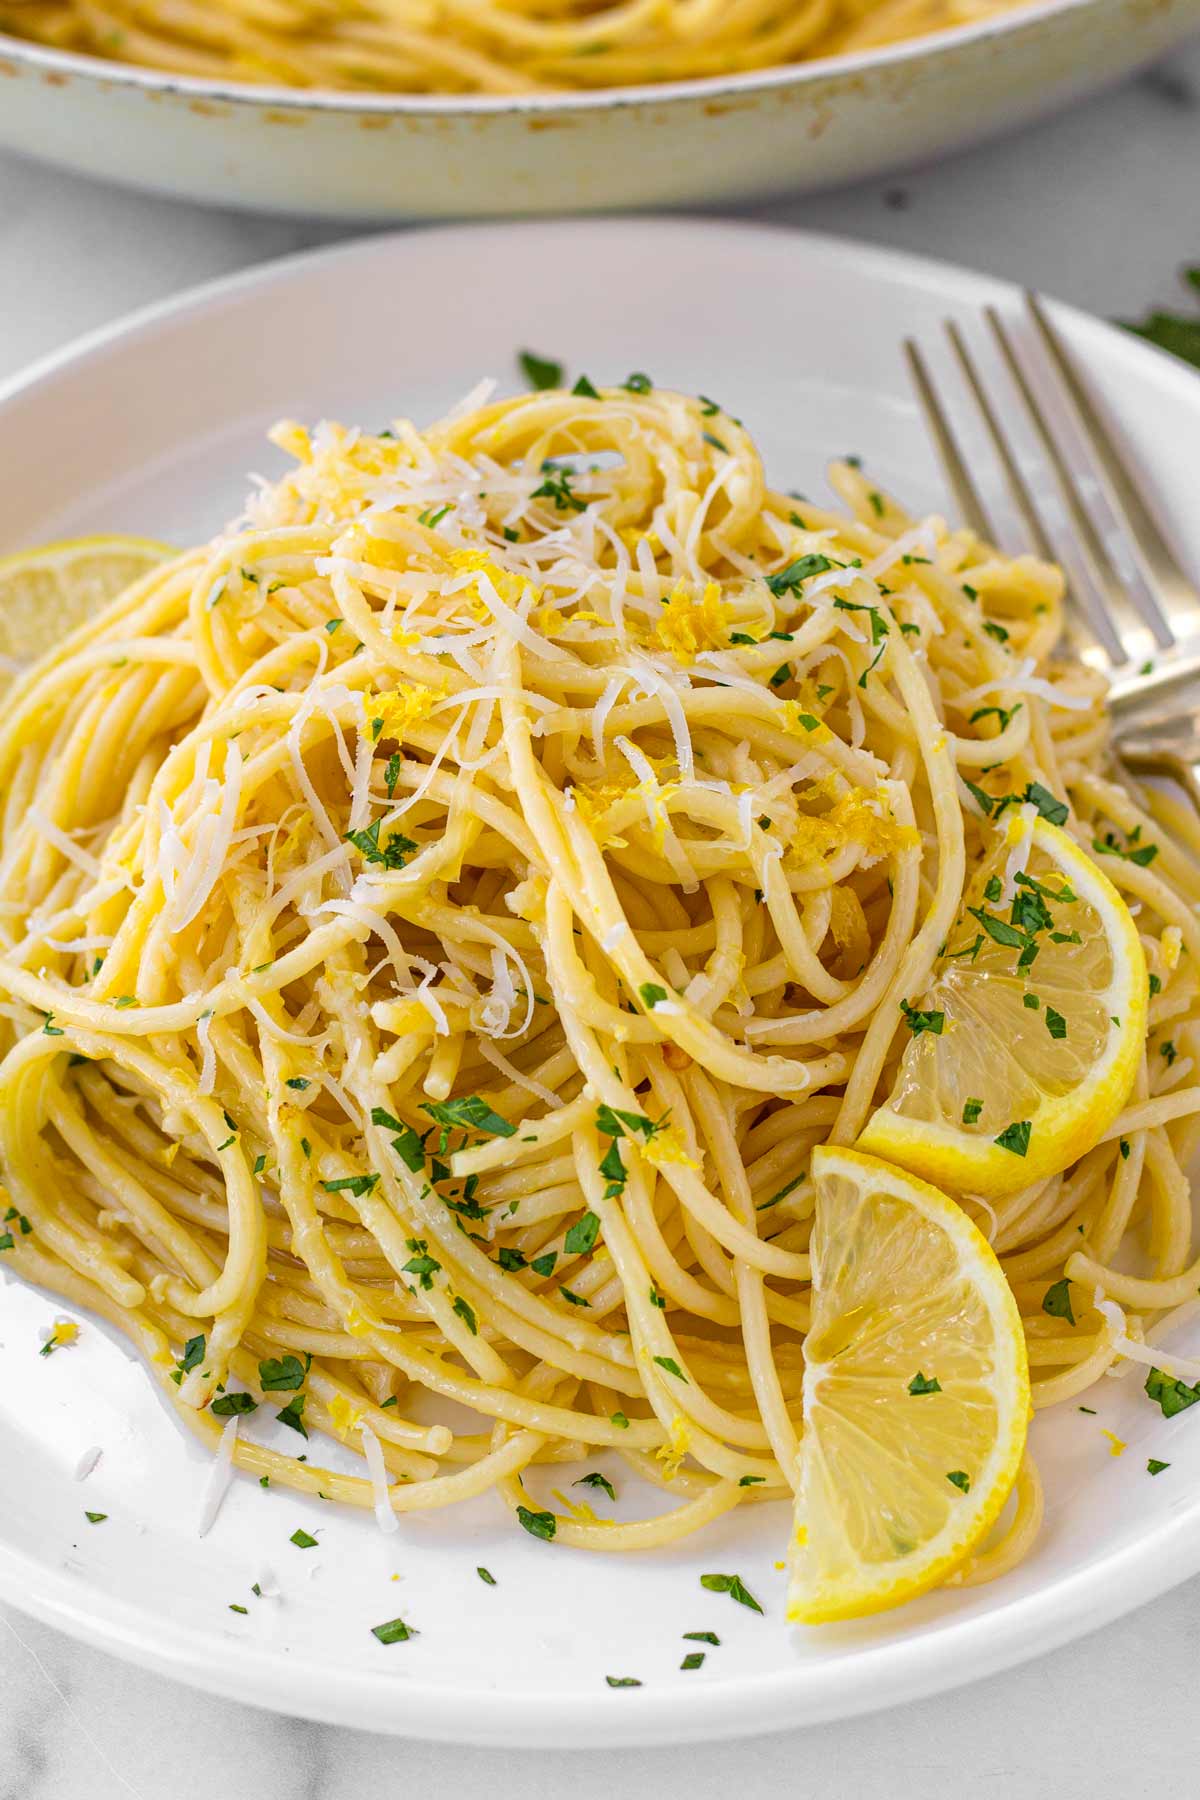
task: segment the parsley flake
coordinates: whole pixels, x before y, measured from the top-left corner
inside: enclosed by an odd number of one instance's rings
[[[994,1140],[997,1146],[1023,1158],[1027,1153],[1032,1131],[1032,1121],[1012,1121]]]
[[[1073,1327],[1077,1322],[1073,1311],[1070,1290],[1070,1281],[1064,1277],[1050,1286],[1043,1297],[1042,1310],[1048,1315],[1065,1319]]]
[[[564,379],[564,368],[562,363],[554,359],[541,356],[529,350],[521,350],[517,359],[521,372],[531,388],[538,391],[562,387]]]
[[[555,1537],[557,1526],[556,1516],[551,1511],[536,1511],[521,1505],[517,1509],[518,1520],[525,1530],[534,1536],[545,1541],[551,1541]]]
[[[1147,1375],[1144,1391],[1151,1400],[1158,1403],[1164,1416],[1170,1418],[1200,1401],[1200,1383],[1190,1386],[1165,1374],[1156,1367],[1152,1367]]]
[[[735,1574],[712,1573],[700,1575],[700,1585],[707,1590],[720,1593],[728,1593],[734,1601],[760,1614],[764,1610],[755,1598],[745,1586],[740,1577]]]

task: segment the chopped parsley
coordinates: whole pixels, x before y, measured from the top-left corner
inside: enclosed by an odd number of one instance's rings
[[[701,1668],[705,1660],[706,1652],[692,1652],[685,1655],[680,1665],[681,1670],[689,1671]]]
[[[396,1618],[371,1628],[371,1634],[382,1644],[387,1645],[408,1640],[417,1634],[414,1629],[407,1625],[403,1619]]]
[[[478,1335],[476,1315],[467,1301],[462,1296],[457,1296],[453,1303],[453,1311],[463,1321],[471,1335]]]
[[[967,910],[981,924],[988,935],[1001,946],[1021,949],[1025,949],[1029,941],[1027,935],[996,915],[989,913],[982,907],[971,907]]]
[[[553,501],[556,511],[562,512],[571,511],[581,513],[585,511],[587,503],[573,492],[571,484],[572,474],[569,468],[543,463],[542,471],[544,478],[540,486],[532,491],[532,499],[545,498]]]
[[[640,1688],[643,1684],[640,1679],[628,1676],[619,1676],[605,1675],[605,1681],[609,1688]]]
[[[1141,321],[1121,321],[1123,328],[1149,342],[1158,348],[1200,368],[1200,316],[1191,316],[1165,310],[1153,310]],[[1194,289],[1200,288],[1200,269],[1188,268],[1183,271],[1183,279]]]
[[[1027,785],[1023,797],[1025,802],[1034,804],[1040,816],[1048,822],[1057,826],[1064,825],[1069,815],[1069,809],[1066,803],[1057,799],[1047,788],[1035,781]]]
[[[370,1193],[378,1183],[380,1177],[376,1172],[369,1175],[362,1175],[340,1178],[331,1181],[321,1180],[320,1187],[327,1193],[332,1194],[348,1190],[354,1197],[362,1197]]]
[[[382,819],[375,819],[370,826],[360,830],[346,833],[346,840],[355,846],[368,864],[378,865],[393,871],[403,868],[408,858],[418,847],[416,843],[401,833],[392,833],[385,844],[381,846],[379,841]]]
[[[1106,833],[1103,839],[1097,838],[1092,839],[1092,849],[1096,854],[1115,856],[1141,867],[1147,867],[1158,855],[1158,846],[1152,843],[1138,844],[1136,839],[1140,833],[1140,828],[1130,836],[1126,846],[1119,845],[1112,833]]]
[[[622,1138],[625,1134],[625,1127],[649,1140],[666,1124],[666,1117],[654,1122],[646,1115],[611,1108],[601,1103],[596,1112],[596,1126],[599,1131],[613,1138]]]
[[[901,1000],[900,1009],[912,1036],[916,1037],[926,1032],[935,1035],[942,1035],[944,1027],[944,1013],[939,1010],[918,1010],[910,1006],[906,1000]]]
[[[302,1528],[298,1528],[291,1536],[289,1541],[298,1548],[305,1549],[317,1547],[317,1540]]]
[[[643,1003],[649,1010],[653,1010],[662,1003],[668,1000],[668,990],[654,983],[640,984],[638,991]]]
[[[717,1634],[710,1631],[683,1632],[682,1636],[685,1641],[693,1641],[705,1643],[713,1647],[720,1647],[720,1640]]]
[[[1168,1462],[1153,1458],[1149,1458],[1146,1465],[1147,1471],[1151,1476],[1155,1476],[1167,1469],[1171,1466]]]
[[[986,817],[990,817],[995,803],[995,799],[975,783],[964,777],[964,784]]]
[[[303,1414],[307,1396],[301,1392],[296,1394],[286,1407],[278,1412],[276,1416],[279,1423],[283,1424],[296,1431],[307,1440],[309,1435],[303,1421]]]
[[[428,1292],[432,1287],[432,1276],[440,1270],[442,1266],[436,1259],[427,1253],[427,1244],[425,1240],[413,1238],[407,1240],[407,1248],[413,1253],[410,1259],[402,1268],[402,1272],[416,1275],[421,1289]]]
[[[214,1415],[224,1417],[250,1414],[257,1410],[257,1403],[249,1393],[240,1391],[220,1394],[214,1398],[211,1404],[211,1410]]]
[[[96,1511],[85,1510],[85,1517],[89,1523],[96,1524],[107,1521],[109,1515],[105,1513]]]
[[[805,1178],[804,1173],[801,1172],[774,1194],[756,1206],[756,1210],[761,1211],[770,1209],[780,1202],[801,1185]]]
[[[182,1381],[182,1376],[200,1365],[206,1355],[206,1337],[202,1334],[191,1338],[185,1343],[183,1356],[178,1361],[173,1378],[178,1385]]]
[[[598,1166],[606,1181],[604,1199],[616,1198],[623,1193],[627,1174],[620,1152],[618,1144],[614,1139],[609,1145]]]
[[[576,1481],[573,1485],[584,1485],[603,1490],[611,1501],[616,1502],[616,1493],[612,1483],[604,1474],[598,1471],[593,1471]]]
[[[964,1471],[960,1470],[948,1471],[946,1479],[965,1494],[970,1492],[970,1476]]]
[[[1164,1416],[1170,1418],[1200,1401],[1200,1383],[1190,1386],[1165,1374],[1156,1367],[1152,1367],[1147,1375],[1144,1391],[1151,1400],[1158,1403]]]
[[[458,1127],[492,1136],[509,1137],[515,1135],[516,1127],[496,1113],[476,1094],[444,1102],[423,1102],[421,1108],[437,1123],[446,1127]]]
[[[521,1505],[517,1509],[518,1520],[525,1530],[534,1536],[545,1541],[551,1541],[555,1537],[557,1526],[556,1516],[551,1511],[536,1511]]]
[[[630,374],[621,385],[625,391],[643,395],[652,391],[653,385],[650,375],[639,371]]]
[[[833,603],[834,609],[849,612],[865,612],[871,616],[871,641],[873,645],[880,644],[889,634],[888,623],[877,607],[863,603],[855,603],[837,596]]]
[[[962,1112],[962,1122],[967,1125],[974,1124],[979,1118],[983,1108],[983,1100],[975,1097],[970,1097],[965,1101]]]
[[[477,1566],[476,1571],[477,1576],[486,1584],[493,1587],[497,1585],[496,1579],[486,1567],[481,1566]]]
[[[712,1573],[700,1575],[700,1585],[707,1590],[720,1593],[728,1593],[734,1601],[760,1614],[764,1610],[755,1598],[745,1586],[740,1577],[735,1574]]]
[[[801,583],[810,577],[828,571],[834,566],[827,557],[818,553],[812,553],[795,560],[783,569],[764,578],[769,589],[777,598],[788,594],[799,595]]]
[[[684,1373],[675,1359],[662,1356],[653,1356],[653,1362],[678,1379],[686,1383],[688,1382],[688,1378]]]
[[[567,1230],[564,1240],[564,1252],[568,1255],[588,1255],[595,1245],[600,1225],[598,1216],[589,1210]]]
[[[976,709],[969,717],[969,723],[974,724],[982,721],[992,715],[998,718],[1000,731],[1005,730],[1017,712],[1021,711],[1021,703],[1019,702],[1009,710],[997,705],[986,706]]]
[[[564,379],[564,367],[562,363],[554,359],[541,356],[529,350],[521,350],[517,359],[522,374],[532,389],[539,390],[555,389],[562,386]]]
[[[571,390],[572,395],[596,399],[601,397],[597,390],[586,374],[582,374],[577,380]]]
[[[1042,1310],[1048,1315],[1064,1319],[1073,1327],[1077,1322],[1073,1311],[1070,1292],[1070,1281],[1064,1277],[1050,1286],[1043,1297]]]
[[[260,1384],[265,1391],[281,1391],[296,1390],[301,1387],[307,1373],[307,1365],[290,1353],[279,1359],[267,1359],[259,1362],[259,1374]]]
[[[940,1384],[936,1377],[927,1377],[919,1370],[907,1385],[907,1392],[914,1397],[943,1391]]]
[[[1067,1035],[1067,1022],[1064,1016],[1051,1007],[1047,1005],[1044,1016],[1047,1029],[1052,1038],[1058,1040],[1065,1039]]]
[[[1032,1128],[1032,1121],[1012,1121],[994,1140],[997,1146],[1023,1158],[1027,1154]]]

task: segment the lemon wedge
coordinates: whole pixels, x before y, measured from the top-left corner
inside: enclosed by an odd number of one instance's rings
[[[1016,1479],[1026,1435],[1030,1399],[1025,1342],[1014,1298],[990,1246],[963,1210],[936,1189],[856,1150],[827,1147],[813,1151],[815,1195],[812,1328],[805,1341],[800,1481],[789,1567],[788,1617],[795,1622],[818,1624],[888,1610],[931,1588],[953,1571],[994,1523]]]
[[[151,540],[125,536],[96,536],[53,544],[0,559],[0,682],[38,658],[91,617],[149,569],[175,553],[171,547]]]
[[[928,992],[904,1012],[910,1030],[891,1097],[869,1118],[858,1145],[953,1191],[996,1197],[1013,1193],[1064,1168],[1091,1148],[1110,1127],[1128,1098],[1145,1043],[1148,981],[1143,951],[1129,910],[1103,871],[1065,832],[1041,819],[1014,822],[973,883]]]

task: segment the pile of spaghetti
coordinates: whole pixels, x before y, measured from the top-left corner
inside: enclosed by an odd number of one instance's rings
[[[494,1491],[569,1544],[610,1550],[665,1543],[739,1505],[786,1497],[794,1485],[810,1281],[813,1146],[852,1143],[893,1079],[911,999],[925,991],[966,888],[992,851],[997,796],[1032,791],[1066,797],[1075,838],[1159,846],[1106,859],[1136,918],[1154,994],[1130,1134],[993,1206],[965,1202],[990,1236],[1026,1318],[1037,1404],[1073,1397],[1117,1359],[1121,1340],[1094,1312],[1071,1334],[1040,1303],[1066,1265],[1129,1306],[1132,1334],[1195,1298],[1185,1161],[1197,1137],[1200,937],[1196,911],[1196,831],[1169,798],[1121,786],[1107,760],[1102,678],[1054,652],[1062,621],[1059,573],[930,520],[915,525],[849,461],[831,470],[845,515],[771,490],[746,429],[713,401],[657,389],[641,374],[619,387],[472,401],[428,430],[277,429],[296,465],[227,534],[152,571],[13,686],[0,713],[0,1112],[11,1213],[2,1265],[108,1319],[131,1336],[182,1418],[241,1470],[393,1516]],[[526,1476],[603,1448],[667,1491],[666,1508],[639,1522],[600,1522],[578,1503],[530,1514]],[[1110,1266],[1145,1223],[1154,1267],[1139,1280]],[[358,1473],[322,1466],[319,1435],[355,1453]]]
[[[517,94],[559,89],[589,89],[716,76],[872,47],[988,18],[1020,0],[824,0],[816,5],[767,0],[527,0],[358,0],[351,6],[327,0],[171,0],[0,0],[0,29],[55,47],[188,75],[312,88],[428,93]]]

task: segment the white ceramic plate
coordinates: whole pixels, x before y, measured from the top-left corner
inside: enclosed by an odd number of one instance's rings
[[[557,212],[708,203],[756,192],[823,187],[915,162],[1055,109],[1151,60],[1200,26],[1200,0],[1042,0],[982,23],[870,51],[739,75],[652,86],[528,97],[410,96],[312,92],[188,78],[52,51],[0,36],[0,145],[92,174],[219,204],[339,217],[391,219]]]
[[[542,1543],[513,1528],[498,1501],[406,1520],[386,1539],[367,1518],[237,1478],[209,1537],[195,1531],[208,1460],[159,1404],[143,1371],[105,1330],[86,1320],[78,1345],[43,1360],[37,1334],[59,1308],[14,1280],[0,1288],[0,1596],[110,1650],[213,1690],[294,1713],[405,1734],[465,1741],[576,1745],[726,1736],[880,1707],[986,1674],[1111,1619],[1200,1568],[1200,1415],[1164,1420],[1133,1379],[1101,1382],[1095,1419],[1068,1407],[1038,1421],[1033,1438],[1049,1491],[1046,1526],[1034,1555],[1013,1574],[985,1589],[940,1592],[888,1618],[814,1632],[790,1632],[783,1623],[785,1508],[764,1506],[730,1517],[674,1551],[608,1559]],[[713,223],[647,221],[462,228],[362,242],[210,287],[55,359],[0,395],[0,551],[76,532],[116,528],[185,542],[210,533],[238,508],[247,471],[281,466],[260,435],[277,415],[334,415],[379,426],[402,411],[424,420],[490,373],[512,382],[514,349],[528,344],[604,381],[645,369],[659,382],[718,395],[759,437],[780,486],[816,491],[828,453],[853,451],[918,510],[943,505],[933,462],[904,382],[897,341],[905,332],[933,341],[942,315],[958,315],[988,354],[974,315],[989,300],[1020,320],[1011,288],[941,266],[821,239]],[[1054,312],[1143,462],[1186,560],[1200,568],[1200,520],[1193,502],[1200,459],[1200,382],[1181,365],[1094,321],[1058,307]],[[738,1571],[766,1609],[763,1618],[698,1585],[709,1571]],[[681,1672],[684,1631],[716,1630],[722,1641],[698,1672]],[[369,1628],[399,1614],[421,1631],[412,1641],[382,1648]],[[104,1455],[83,1483],[73,1473],[90,1446]],[[623,1509],[645,1501],[617,1469]],[[316,1551],[289,1544],[298,1525],[319,1538]],[[641,1689],[609,1690],[608,1675],[640,1677]],[[1150,1454],[1172,1465],[1155,1480],[1145,1470]],[[279,1597],[253,1598],[269,1570]],[[1102,1427],[1128,1442],[1116,1459]]]

